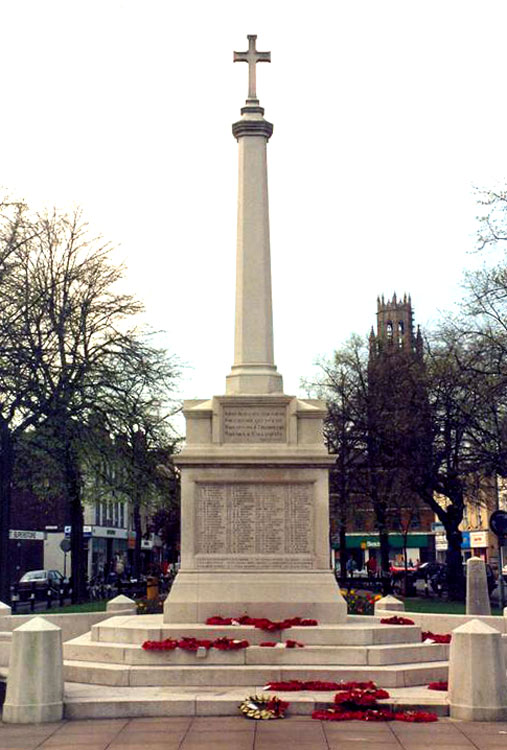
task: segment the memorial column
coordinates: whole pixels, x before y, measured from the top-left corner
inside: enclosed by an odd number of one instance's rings
[[[234,61],[244,61],[249,63],[249,94],[245,105],[241,110],[241,119],[232,126],[233,134],[238,141],[239,154],[238,208],[237,231],[235,338],[234,363],[230,374],[226,380],[226,393],[231,394],[263,394],[283,392],[282,376],[276,371],[274,360],[269,220],[266,146],[273,131],[273,125],[264,119],[264,111],[256,97],[255,84],[255,66],[257,62],[270,62],[270,53],[256,51],[255,46],[256,35],[249,35],[249,51],[235,54]]]

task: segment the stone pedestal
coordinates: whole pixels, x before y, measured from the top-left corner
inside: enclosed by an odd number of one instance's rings
[[[472,557],[467,560],[466,567],[466,614],[481,615],[491,615],[491,612],[485,565],[484,561],[480,558],[476,557]]]
[[[469,721],[507,721],[507,684],[506,669],[500,632],[479,620],[475,619],[453,630],[450,652],[449,671],[449,701],[451,718]]]
[[[60,721],[63,716],[63,686],[61,629],[41,617],[35,617],[13,631],[6,696],[2,717],[5,723],[34,723]]]
[[[164,607],[164,622],[202,622],[211,615],[238,616],[245,613],[278,619],[293,616],[310,617],[326,623],[345,622],[346,606],[330,567],[329,544],[328,467],[335,459],[328,455],[322,441],[322,421],[325,411],[323,403],[311,400],[305,401],[280,394],[259,396],[220,396],[206,402],[197,401],[185,402],[184,411],[187,421],[187,446],[177,459],[182,471],[182,517],[181,568]]]

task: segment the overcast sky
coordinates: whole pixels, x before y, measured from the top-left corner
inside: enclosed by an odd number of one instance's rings
[[[323,0],[279,2],[131,0],[0,0],[2,93],[0,184],[35,205],[82,206],[93,228],[118,246],[117,257],[127,263],[129,287],[146,303],[148,321],[155,329],[164,329],[163,343],[188,364],[181,395],[204,398],[223,393],[233,357],[237,151],[231,128],[247,95],[247,65],[231,63],[233,50],[247,49],[246,34],[258,34],[257,49],[272,51],[272,64],[257,65],[257,93],[275,130],[268,149],[276,365],[284,377],[286,393],[297,394],[301,377],[310,374],[315,357],[330,353],[353,332],[366,334],[375,320],[377,294],[411,292],[417,323],[427,325],[459,298],[462,268],[479,261],[472,255],[477,212],[472,186],[493,186],[507,175],[506,45],[507,9],[505,2]]]

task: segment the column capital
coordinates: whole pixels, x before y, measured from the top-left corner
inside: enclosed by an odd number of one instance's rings
[[[232,124],[232,131],[235,138],[238,139],[242,136],[251,135],[257,136],[260,135],[269,139],[273,132],[273,125],[269,122],[263,119],[258,120],[250,119],[242,119]]]

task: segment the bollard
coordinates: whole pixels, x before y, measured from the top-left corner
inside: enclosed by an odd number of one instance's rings
[[[474,619],[453,630],[450,650],[449,671],[449,687],[448,698],[451,718],[469,721],[507,721],[507,680],[501,633],[478,619]]]
[[[487,582],[485,562],[480,558],[476,557],[470,557],[466,564],[466,614],[479,615],[491,615],[491,610]]]
[[[405,611],[405,607],[404,603],[395,597],[391,595],[387,595],[375,602],[374,609],[374,614],[376,615],[378,610]]]
[[[2,718],[4,723],[18,723],[22,724],[59,721],[63,716],[63,666],[61,629],[41,617],[34,617],[13,631],[7,688]]]

